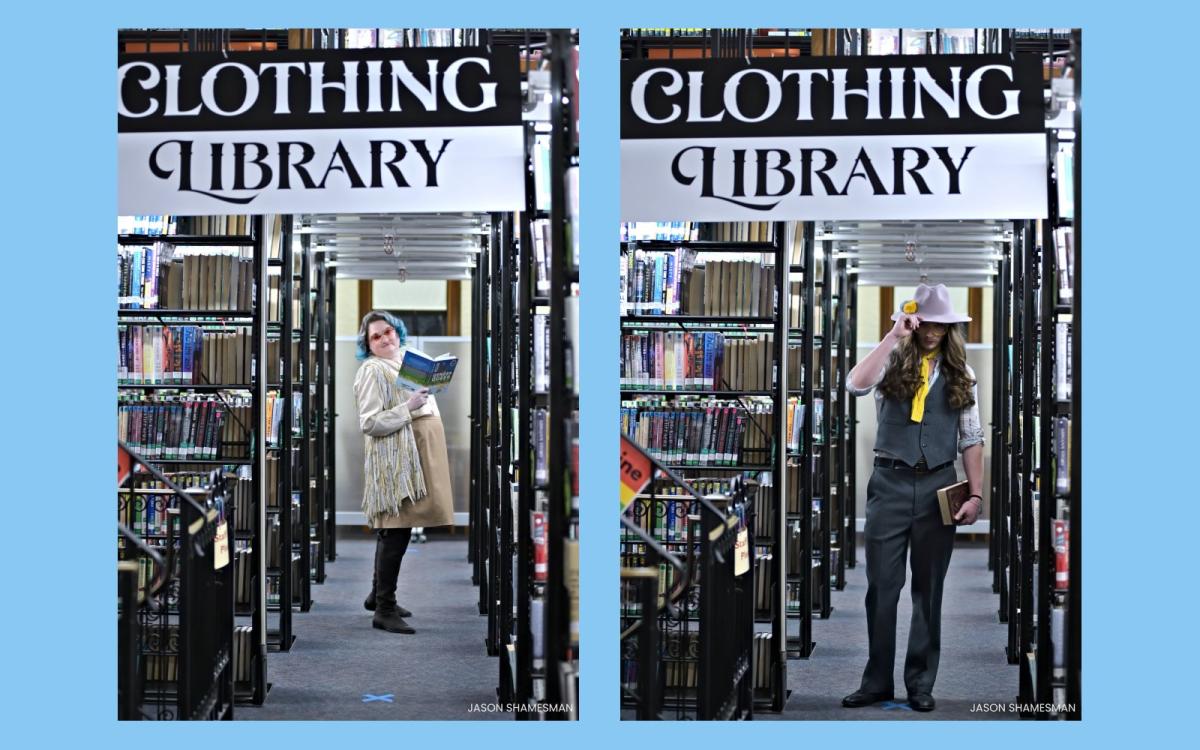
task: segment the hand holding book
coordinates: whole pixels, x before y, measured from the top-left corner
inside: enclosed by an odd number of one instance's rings
[[[971,525],[978,519],[982,509],[982,499],[971,495],[968,482],[964,480],[937,490],[937,496],[944,525]]]
[[[968,498],[955,514],[954,519],[956,525],[971,525],[977,521],[982,509],[982,499],[978,497]]]
[[[413,392],[413,395],[407,400],[406,405],[410,412],[415,411],[423,407],[427,402],[429,390],[425,388],[420,388]]]

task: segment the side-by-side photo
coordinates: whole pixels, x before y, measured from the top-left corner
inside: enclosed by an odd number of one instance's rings
[[[1078,720],[1082,717],[1080,348],[1082,41],[1080,29],[886,28],[840,29],[630,29],[621,31],[620,190],[620,701],[625,720]]]
[[[117,407],[118,440],[117,715],[120,720],[575,720],[580,717],[579,538],[579,32],[572,29],[393,28],[313,29],[146,29],[118,32]]]

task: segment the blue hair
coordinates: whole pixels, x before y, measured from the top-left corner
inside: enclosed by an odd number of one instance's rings
[[[370,324],[377,321],[385,321],[395,329],[401,347],[406,346],[407,336],[407,329],[402,321],[387,311],[371,311],[363,318],[357,338],[356,360],[365,361],[371,354],[367,340],[367,332]]]

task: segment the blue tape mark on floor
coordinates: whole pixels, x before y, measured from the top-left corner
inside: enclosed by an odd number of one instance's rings
[[[394,703],[394,694],[390,693],[378,695],[374,695],[369,693],[365,693],[362,698],[363,703],[377,702]]]
[[[883,710],[904,710],[911,711],[913,710],[907,702],[891,701],[884,701],[881,706]]]

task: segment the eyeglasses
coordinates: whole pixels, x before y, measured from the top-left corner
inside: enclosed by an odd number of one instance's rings
[[[395,329],[389,326],[381,331],[369,335],[369,341],[373,342],[377,342],[386,337],[389,337],[395,334]]]

